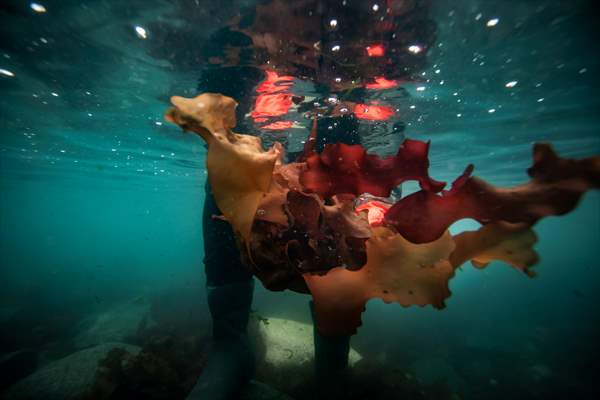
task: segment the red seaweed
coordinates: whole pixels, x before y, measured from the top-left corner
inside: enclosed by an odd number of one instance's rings
[[[400,147],[396,155],[384,158],[367,153],[364,147],[360,145],[348,145],[340,143],[326,145],[322,153],[314,153],[306,157],[307,169],[300,174],[300,182],[305,189],[316,193],[325,198],[338,194],[352,194],[356,196],[367,193],[377,196],[388,197],[392,189],[404,182],[410,180],[417,180],[425,191],[439,192],[445,186],[445,182],[439,182],[429,177],[428,173],[429,163],[428,157],[429,143],[407,139]]]
[[[172,97],[173,107],[167,112],[166,119],[200,135],[208,144],[207,169],[216,202],[236,235],[242,257],[250,270],[271,290],[289,289],[304,293],[311,292],[315,302],[317,328],[325,335],[352,334],[361,323],[361,314],[367,301],[374,298],[407,306],[415,305],[442,308],[450,294],[448,283],[459,266],[468,261],[480,269],[493,260],[500,260],[533,277],[531,268],[539,259],[533,247],[537,239],[531,227],[541,218],[552,215],[562,215],[574,209],[581,197],[587,190],[600,188],[600,157],[573,160],[559,157],[548,144],[535,144],[533,151],[533,165],[528,170],[530,182],[511,188],[497,188],[472,174],[471,164],[454,182],[449,190],[443,191],[445,184],[429,177],[428,142],[406,139],[395,156],[383,158],[370,154],[360,145],[328,144],[320,154],[316,152],[316,121],[306,143],[304,151],[295,163],[283,164],[283,148],[278,142],[268,151],[263,150],[260,139],[230,131],[235,124],[235,100],[216,94],[204,94],[192,99]],[[388,204],[374,200],[357,206],[357,197],[367,193],[380,197],[388,197],[394,188],[408,180],[418,181],[422,190],[402,198],[388,209]],[[484,225],[478,230],[451,236],[447,227],[462,218],[473,218]],[[263,89],[284,95],[292,80],[288,78],[271,76]]]
[[[584,192],[590,189],[600,187],[600,161],[599,157],[577,160],[560,158],[548,144],[535,144],[533,152],[534,164],[528,171],[532,178],[531,182],[511,188],[497,188],[479,178],[470,176],[472,169],[472,165],[454,182],[450,190],[444,192],[440,195],[424,190],[409,195],[392,206],[385,216],[385,221],[404,237],[414,243],[425,243],[433,241],[440,237],[453,222],[466,218],[472,218],[483,224],[495,221],[533,225],[541,218],[552,215],[562,215],[574,209]]]

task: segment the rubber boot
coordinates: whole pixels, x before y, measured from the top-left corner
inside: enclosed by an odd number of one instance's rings
[[[213,347],[207,365],[204,369],[198,381],[188,396],[186,400],[227,400],[236,399],[239,391],[251,378],[254,373],[254,355],[250,347],[249,340],[247,334],[247,328],[254,286],[254,280],[219,286],[208,286],[208,303],[213,322]]]
[[[350,345],[350,336],[323,336],[317,331],[314,307],[314,303],[310,301],[310,306],[313,323],[313,330],[315,354],[315,379],[320,397],[325,398],[332,395],[332,392],[337,393],[343,390],[343,382],[348,368],[348,360]]]

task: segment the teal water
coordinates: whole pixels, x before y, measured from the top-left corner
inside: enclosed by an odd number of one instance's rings
[[[46,13],[35,12],[28,1],[8,1],[0,4],[0,90],[0,324],[0,355],[27,348],[39,352],[42,364],[67,355],[80,323],[91,315],[140,300],[154,304],[172,292],[184,296],[176,311],[207,325],[209,316],[205,305],[201,219],[206,173],[204,165],[206,151],[200,139],[162,121],[170,94],[194,96],[200,72],[206,63],[195,49],[237,12],[242,2],[173,1],[43,1]],[[409,138],[431,141],[431,176],[450,181],[469,163],[475,163],[477,175],[501,187],[525,182],[533,142],[551,142],[562,156],[577,158],[600,154],[600,61],[596,39],[598,32],[591,1],[527,0],[461,1],[433,0],[432,17],[437,24],[437,38],[417,82],[404,84],[408,97],[395,90],[371,94],[371,99],[393,104]],[[453,293],[444,311],[370,302],[353,345],[383,370],[395,367],[426,385],[442,381],[459,398],[592,398],[599,393],[594,371],[598,360],[600,274],[597,270],[600,244],[600,193],[587,193],[576,210],[565,216],[546,219],[536,226],[541,262],[535,268],[539,276],[533,280],[499,262],[481,271],[465,265],[449,285]],[[253,307],[262,315],[310,322],[306,295],[268,292],[258,285]],[[365,146],[382,154],[395,151],[396,143],[376,137],[377,128],[364,122]],[[310,121],[296,114],[300,128],[274,134],[296,149],[307,135]],[[451,227],[455,233],[476,225],[463,220]],[[306,96],[316,95],[310,82],[298,86]],[[145,38],[136,33],[135,26],[145,27]]]

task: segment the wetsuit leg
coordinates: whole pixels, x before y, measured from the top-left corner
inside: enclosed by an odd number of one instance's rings
[[[231,226],[228,222],[214,217],[221,215],[211,191],[208,183],[206,183],[205,190],[205,199],[203,211],[203,219],[204,259],[206,278],[206,282],[208,287],[220,286],[233,283],[246,282],[252,279],[252,275],[242,263]]]
[[[254,357],[247,335],[247,329],[254,288],[254,281],[252,275],[242,263],[231,226],[226,222],[213,217],[221,214],[207,182],[205,189],[205,199],[203,213],[203,233],[205,256],[204,260],[206,277],[208,304],[213,324],[213,345],[209,360],[197,383],[186,400],[228,400],[237,398],[239,390],[250,380],[254,372]],[[201,88],[201,92],[209,91],[231,95],[239,101],[245,86],[248,92],[261,79],[255,74],[244,74],[238,68],[229,69],[221,76],[215,71],[203,76],[205,85]],[[242,91],[238,96],[231,92],[231,85]],[[244,107],[237,108],[244,113]]]
[[[309,304],[313,321],[313,334],[315,353],[315,376],[320,398],[329,398],[328,393],[332,390],[334,392],[344,385],[344,377],[347,369],[350,344],[350,335],[324,337],[317,331],[314,311],[314,305],[311,300]],[[361,143],[359,132],[359,123],[353,116],[347,115],[338,117],[320,119],[317,124],[317,138],[316,151],[321,152],[326,144],[341,143],[352,145]],[[363,99],[359,97],[350,99],[357,102]]]
[[[242,265],[231,226],[226,222],[213,217],[221,214],[207,183],[203,219],[204,241],[208,304],[213,324],[213,345],[207,366],[187,399],[192,400],[208,399],[219,400],[227,400],[237,398],[238,391],[252,377],[254,370],[254,357],[247,335],[247,328],[254,287],[254,282],[251,273]]]

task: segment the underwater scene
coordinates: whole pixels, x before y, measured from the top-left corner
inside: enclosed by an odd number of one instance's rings
[[[600,96],[599,26],[592,0],[185,0],[38,0],[1,0],[0,9],[0,399],[86,400],[157,399],[275,400],[344,399],[464,400],[479,399],[600,399],[597,367],[600,361]]]

